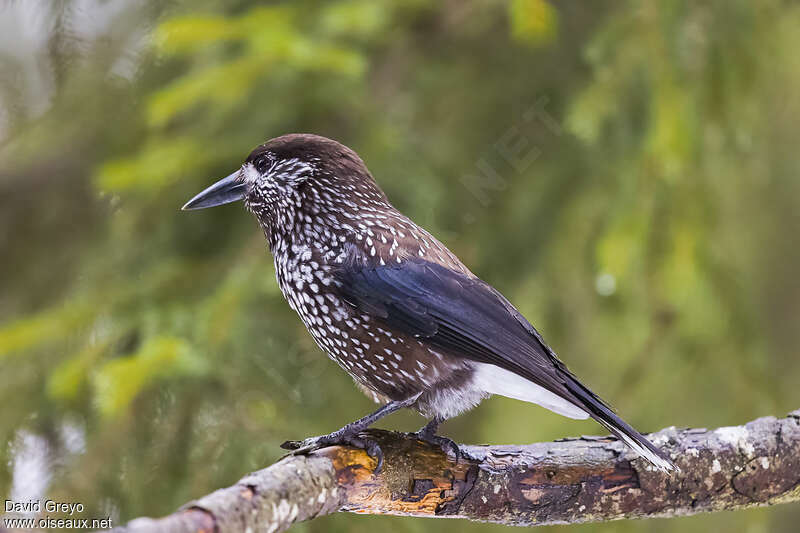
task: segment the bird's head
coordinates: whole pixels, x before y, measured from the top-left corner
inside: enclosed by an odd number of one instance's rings
[[[387,204],[386,198],[357,154],[342,144],[327,138],[310,134],[289,134],[272,139],[254,149],[239,169],[201,192],[183,206],[184,210],[200,209],[243,200],[247,209],[253,213],[270,236],[295,230],[298,220],[305,223],[349,215],[357,216],[360,208],[379,203]]]

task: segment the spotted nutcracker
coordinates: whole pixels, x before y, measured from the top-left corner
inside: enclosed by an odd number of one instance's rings
[[[416,434],[422,440],[459,452],[453,441],[435,434],[440,423],[477,405],[492,393],[534,403],[572,419],[593,418],[660,470],[668,471],[676,468],[667,456],[617,415],[567,369],[537,331],[504,296],[476,276],[438,240],[392,206],[357,154],[336,141],[310,134],[290,134],[273,139],[255,148],[240,168],[191,199],[182,209],[200,209],[240,200],[255,215],[270,245],[280,290],[320,347],[354,379],[358,387],[383,406],[373,413],[327,435],[284,443],[284,447],[303,452],[338,443],[361,447],[383,463],[379,446],[359,433],[380,418],[401,408],[413,408],[431,421]]]

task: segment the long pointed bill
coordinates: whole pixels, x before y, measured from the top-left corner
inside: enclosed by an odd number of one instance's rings
[[[237,171],[218,181],[195,196],[182,207],[182,210],[190,210],[201,209],[216,206],[241,200],[246,196],[246,184],[240,182],[235,180],[241,171]]]

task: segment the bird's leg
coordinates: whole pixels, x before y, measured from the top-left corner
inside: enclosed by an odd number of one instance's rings
[[[380,419],[402,408],[408,407],[414,404],[422,393],[421,392],[404,400],[389,402],[372,413],[346,425],[338,430],[326,435],[308,438],[301,441],[287,441],[281,444],[282,448],[291,450],[294,455],[307,453],[325,447],[333,445],[349,445],[364,450],[378,462],[374,473],[380,472],[383,462],[383,454],[378,444],[373,440],[361,437],[358,434]]]
[[[435,417],[414,434],[418,440],[425,442],[434,446],[440,447],[444,453],[451,451],[455,454],[456,463],[460,460],[461,452],[459,447],[453,440],[446,437],[436,435],[439,426],[443,420],[439,417]]]

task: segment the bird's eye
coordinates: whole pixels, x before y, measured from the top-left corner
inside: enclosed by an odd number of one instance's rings
[[[266,156],[260,156],[255,162],[255,167],[260,174],[266,173],[270,163],[270,159]]]

